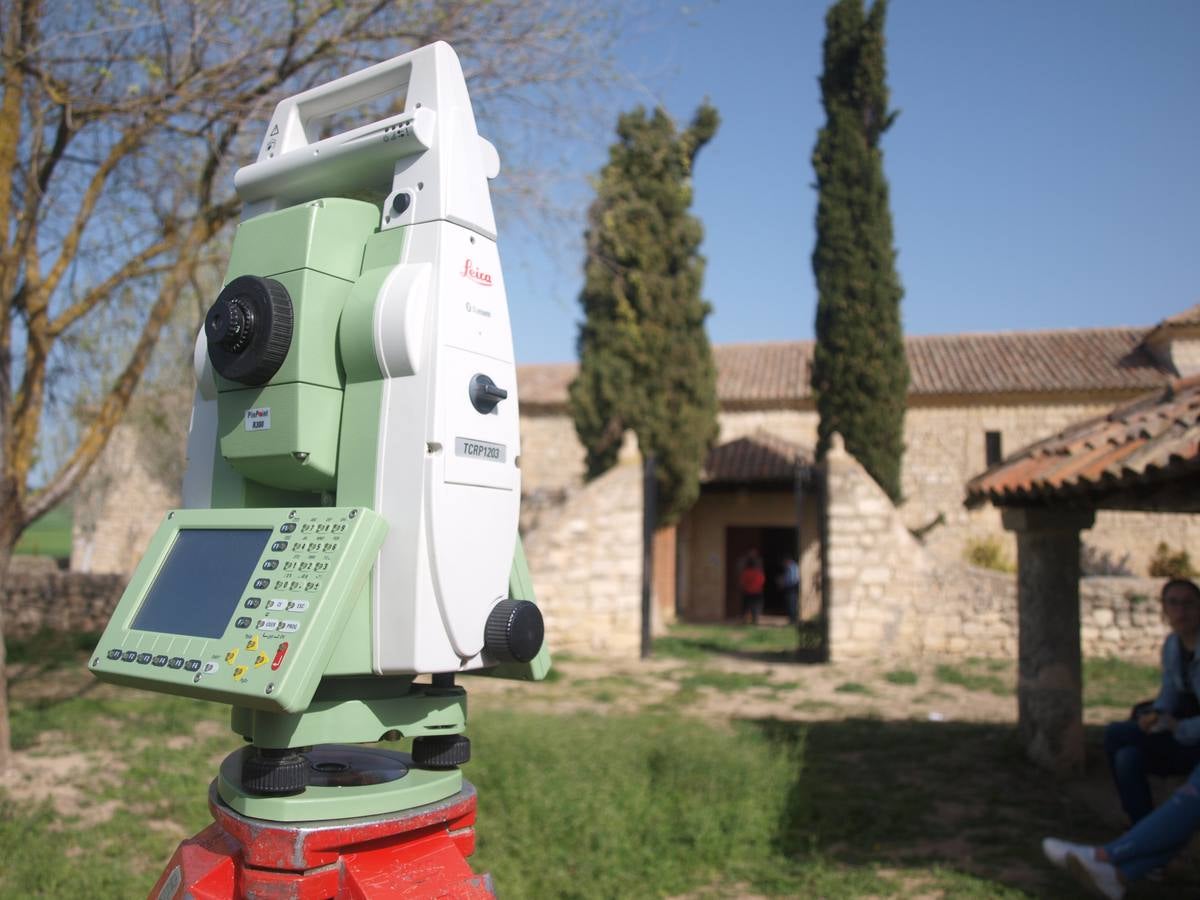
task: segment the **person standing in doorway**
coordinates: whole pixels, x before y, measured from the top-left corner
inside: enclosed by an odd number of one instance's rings
[[[752,549],[748,554],[739,577],[739,586],[742,594],[744,614],[747,620],[758,625],[763,606],[763,592],[766,580],[761,557],[756,549]]]
[[[783,563],[781,571],[775,582],[782,592],[786,610],[790,624],[794,626],[799,623],[799,594],[800,572],[798,563],[793,557],[786,557]]]

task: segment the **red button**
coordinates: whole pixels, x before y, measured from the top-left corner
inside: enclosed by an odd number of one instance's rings
[[[271,670],[278,670],[282,663],[288,649],[288,642],[282,642],[279,647],[271,664]]]

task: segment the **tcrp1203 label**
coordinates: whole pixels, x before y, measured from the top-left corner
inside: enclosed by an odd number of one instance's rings
[[[457,456],[487,461],[503,463],[506,459],[506,449],[505,445],[460,437],[456,437],[455,452]]]

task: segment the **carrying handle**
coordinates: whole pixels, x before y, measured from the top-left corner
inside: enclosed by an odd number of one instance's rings
[[[309,145],[317,135],[310,135],[313,122],[352,109],[372,100],[392,94],[406,95],[412,72],[412,54],[404,54],[285,99],[278,104],[270,122],[257,159],[260,162]]]

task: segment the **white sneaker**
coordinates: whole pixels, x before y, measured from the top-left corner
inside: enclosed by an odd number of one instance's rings
[[[1110,900],[1122,900],[1125,894],[1125,887],[1115,866],[1111,863],[1095,860],[1093,848],[1084,848],[1089,852],[1082,854],[1072,851],[1067,854],[1067,870],[1077,881],[1097,894]]]
[[[1067,854],[1074,853],[1081,855],[1089,855],[1094,852],[1094,848],[1089,846],[1070,842],[1047,836],[1042,842],[1042,850],[1048,861],[1056,867],[1065,871],[1067,867]]]

